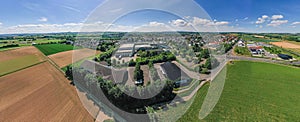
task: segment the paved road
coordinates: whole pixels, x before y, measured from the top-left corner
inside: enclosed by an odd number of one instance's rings
[[[186,73],[189,77],[194,79],[201,80],[209,78],[209,75],[206,75],[194,72],[195,71],[191,71],[176,61],[171,62],[175,64],[182,70],[182,71]]]

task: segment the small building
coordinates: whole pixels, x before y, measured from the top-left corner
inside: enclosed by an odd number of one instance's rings
[[[279,56],[280,58],[285,60],[289,60],[293,59],[293,57],[289,55],[285,54],[278,54],[278,58]]]
[[[166,62],[160,65],[160,66],[163,73],[167,78],[173,81],[179,81],[183,79],[190,79],[188,75],[179,68],[176,64],[170,62]]]
[[[102,77],[104,78],[102,79],[109,80],[113,81],[113,83],[118,84],[124,84],[128,79],[128,71],[124,69],[115,69],[110,66],[103,65],[97,62],[90,60],[85,60],[81,65],[81,67],[85,69],[85,70],[95,74]]]
[[[249,51],[250,50],[252,54],[257,55],[264,54],[265,53],[264,49],[260,46],[256,46],[252,47],[249,47]]]
[[[245,47],[245,43],[241,40],[239,41],[238,42],[238,47]]]

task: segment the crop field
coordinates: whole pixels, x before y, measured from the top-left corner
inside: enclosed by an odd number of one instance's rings
[[[300,48],[300,45],[291,43],[289,42],[284,41],[280,42],[272,42],[270,43],[279,47],[286,48],[297,48],[295,49]]]
[[[40,62],[36,56],[34,55],[30,55],[26,56],[22,56],[18,58],[11,60],[6,61],[2,61],[0,64],[0,76],[10,73],[14,71],[16,71],[20,69],[25,68]]]
[[[45,44],[43,45],[35,45],[35,47],[36,47],[42,52],[46,55],[49,55],[57,53],[71,50],[76,49],[78,49],[78,47],[75,47],[71,45],[59,44]]]
[[[85,110],[80,101],[76,93],[75,88],[70,85],[69,82],[60,71],[56,69],[48,62],[45,62],[40,64],[30,67],[20,71],[16,72],[0,77],[0,116],[0,121],[63,121],[88,121],[92,122],[93,120],[92,116]]]
[[[244,40],[248,41],[263,42],[276,42],[279,40],[273,39],[263,38],[252,36],[254,35],[244,35],[246,34],[242,35],[241,39],[242,38]]]
[[[44,61],[45,59],[41,53],[34,47],[30,46],[32,47],[25,47],[12,50],[5,51],[1,51],[0,54],[1,59],[0,60],[0,76],[2,76],[9,73],[25,68],[38,63]]]
[[[239,61],[232,64],[228,65],[227,69],[227,75],[225,85],[220,99],[217,104],[213,110],[203,121],[298,121],[300,117],[300,100],[299,95],[300,91],[299,87],[300,83],[300,74],[299,76],[300,69],[292,67],[266,63],[252,62],[243,61]],[[202,98],[200,97],[199,101],[195,100],[195,101],[189,109],[188,112],[181,118],[193,118],[188,121],[200,121],[198,118],[200,108],[202,107],[197,104],[202,104]],[[197,98],[199,95],[197,93]]]
[[[33,42],[35,42],[35,43],[39,44],[52,43],[50,42],[58,43],[63,41],[65,40],[60,40],[56,39],[58,40],[52,39],[47,40],[49,39],[40,39]]]
[[[85,58],[87,58],[95,55],[100,54],[100,52],[95,50],[87,49],[86,48],[84,49],[72,50],[58,53],[47,56],[52,60],[61,68],[62,68],[68,65],[76,62]]]

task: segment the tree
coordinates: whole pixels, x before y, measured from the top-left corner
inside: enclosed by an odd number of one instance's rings
[[[140,63],[137,63],[135,67],[134,74],[134,79],[137,81],[141,80],[144,81],[143,72],[140,67]]]
[[[137,63],[133,61],[135,60],[131,59],[128,64],[130,66],[135,66],[136,64]]]
[[[65,74],[68,78],[68,79],[72,80],[73,79],[72,68],[71,66],[67,66],[66,69]]]
[[[153,67],[153,61],[151,61],[153,60],[149,61],[148,66],[149,68]]]
[[[210,54],[208,49],[204,49],[203,51],[202,49],[200,56],[201,54],[202,58],[205,58],[206,59],[210,57]]]
[[[211,57],[207,59],[204,65],[204,68],[211,69],[212,69],[218,66],[219,64],[219,63],[216,58],[212,57]]]

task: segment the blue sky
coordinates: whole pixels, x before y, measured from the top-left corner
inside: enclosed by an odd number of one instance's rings
[[[93,13],[98,13],[96,7],[106,2],[102,0],[16,0],[2,0],[0,3],[0,33],[19,33],[42,32],[47,32],[80,31],[81,27],[86,25],[85,22],[91,18],[93,18],[99,21],[97,26],[107,26],[112,24],[107,22],[106,24],[105,17],[111,17],[114,15],[120,15],[115,13],[126,12],[124,8],[130,8],[132,4],[139,6],[147,6],[151,2],[154,4],[148,6],[158,6],[168,8],[174,11],[183,11],[180,16],[171,13],[154,10],[146,10],[138,11],[125,15],[124,13],[114,24],[112,30],[117,30],[126,29],[124,31],[140,28],[145,28],[143,30],[147,30],[146,27],[171,27],[176,30],[189,30],[188,26],[192,26],[202,28],[198,30],[216,31],[211,28],[218,28],[217,31],[232,31],[255,32],[299,32],[300,26],[300,0],[282,0],[278,1],[270,0],[195,0],[196,3],[204,9],[204,10],[189,8],[189,4],[184,5],[176,4],[176,2],[192,2],[189,0],[169,0],[172,2],[165,2],[166,0],[158,2],[160,0],[150,0],[148,3],[143,1],[144,2],[127,3],[116,0],[109,0],[113,2],[105,9],[116,8],[112,10],[98,9],[103,11],[96,14],[90,14]],[[97,27],[99,32],[100,30],[106,27]],[[93,15],[95,17],[90,17],[89,15]],[[102,15],[105,19],[101,19]],[[203,15],[198,13],[205,13]]]

